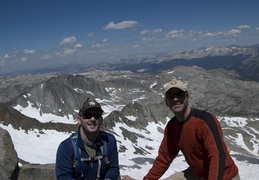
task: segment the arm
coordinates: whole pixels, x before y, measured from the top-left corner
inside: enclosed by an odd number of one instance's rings
[[[64,141],[59,145],[56,156],[56,176],[57,180],[74,180],[73,175],[73,166],[74,150],[72,144],[70,140],[69,141],[65,140],[67,141]]]
[[[207,151],[210,164],[209,165],[209,172],[208,179],[211,180],[215,180],[215,179],[219,180],[223,179],[225,166],[225,159],[226,155],[225,152],[226,148],[224,144],[221,126],[220,126],[219,122],[215,116],[210,114],[209,115],[206,120],[206,124],[203,131],[203,135],[205,148]]]
[[[152,167],[148,173],[144,178],[144,180],[150,180],[159,179],[166,171],[175,157],[176,157],[179,151],[178,147],[173,143],[175,141],[171,138],[168,137],[175,137],[171,134],[172,130],[171,131],[168,125],[167,128],[165,130],[164,137],[161,144],[159,148],[158,154]]]
[[[107,143],[107,151],[109,159],[110,162],[109,167],[105,174],[104,179],[117,180],[120,174],[119,171],[118,153],[117,149],[117,145],[115,137],[113,135],[109,135],[109,143]]]

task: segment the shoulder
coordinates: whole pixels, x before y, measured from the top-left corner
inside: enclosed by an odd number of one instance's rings
[[[68,138],[66,139],[60,143],[60,144],[58,148],[58,153],[66,153],[64,152],[68,153],[72,153],[74,150],[74,148],[72,142],[70,138]]]
[[[61,142],[60,145],[60,146],[64,147],[62,146],[67,146],[72,145],[70,136],[69,138],[66,139]]]
[[[199,125],[203,127],[204,127],[204,126],[209,128],[211,132],[217,132],[221,127],[219,121],[215,115],[211,113],[204,110],[192,109],[192,118],[196,118]]]
[[[113,135],[110,133],[104,131],[100,131],[100,134],[101,138],[107,141],[115,141],[116,140],[114,135]]]
[[[216,119],[215,115],[211,114],[211,113],[204,110],[197,109],[193,109],[193,107],[191,111],[191,116],[199,119],[205,121]]]

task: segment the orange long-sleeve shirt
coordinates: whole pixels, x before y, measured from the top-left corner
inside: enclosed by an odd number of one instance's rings
[[[238,174],[238,169],[227,150],[226,144],[223,140],[223,136],[221,127],[217,118],[213,115],[203,110],[191,109],[191,113],[185,121],[181,123],[178,122],[175,117],[170,120],[165,128],[164,137],[159,149],[158,155],[152,167],[149,172],[144,179],[147,180],[152,180],[159,179],[163,175],[170,165],[173,160],[177,155],[180,150],[181,150],[185,157],[185,158],[191,169],[198,177],[211,180],[229,180]]]

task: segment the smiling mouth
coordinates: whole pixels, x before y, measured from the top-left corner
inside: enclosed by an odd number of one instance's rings
[[[173,106],[182,105],[184,103],[180,101],[174,101],[172,104]]]

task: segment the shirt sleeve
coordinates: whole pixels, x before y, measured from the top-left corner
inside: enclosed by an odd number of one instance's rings
[[[174,141],[170,138],[168,138],[172,135],[169,135],[170,130],[167,125],[164,133],[164,137],[161,144],[159,148],[158,155],[156,158],[152,167],[144,178],[144,180],[152,180],[159,179],[166,171],[169,167],[174,158],[176,157],[179,151],[179,148],[175,145],[173,143]]]
[[[118,179],[120,175],[119,170],[119,165],[118,156],[117,145],[115,137],[112,135],[110,135],[109,140],[110,141],[108,146],[107,147],[107,151],[109,159],[110,162],[109,167],[105,174],[104,179],[115,180],[117,180]]]
[[[70,147],[66,141],[64,141],[59,145],[56,156],[56,176],[57,180],[74,180],[73,175],[73,157],[74,155],[72,150],[73,150],[72,146],[70,149]],[[70,143],[71,145],[73,144],[71,143]]]

